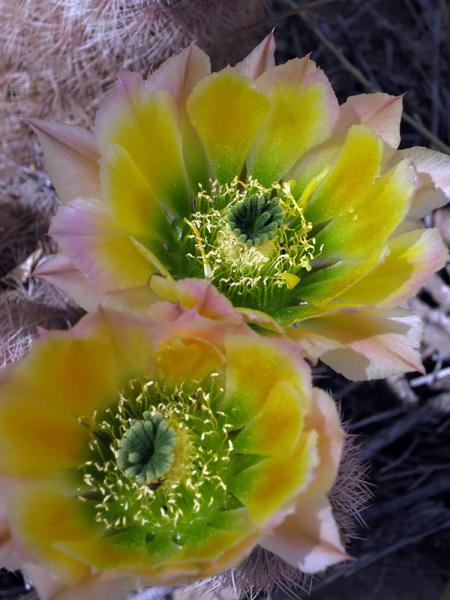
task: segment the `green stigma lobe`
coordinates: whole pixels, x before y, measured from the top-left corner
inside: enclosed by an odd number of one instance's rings
[[[271,198],[266,195],[252,195],[247,197],[232,208],[229,217],[229,223],[232,230],[240,241],[245,243],[258,245],[272,238],[275,234],[278,228],[283,222],[283,211],[279,203],[278,198]]]
[[[159,414],[145,411],[142,420],[134,420],[119,442],[119,447],[116,454],[117,465],[130,477],[134,477],[141,485],[153,483],[163,478],[171,468],[174,458],[174,448],[176,440],[175,432],[171,429]]]

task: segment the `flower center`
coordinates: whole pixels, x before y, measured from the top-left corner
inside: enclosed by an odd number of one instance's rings
[[[258,245],[274,237],[277,228],[283,224],[283,211],[280,205],[277,197],[271,198],[266,195],[253,195],[248,197],[231,208],[229,215],[229,222],[231,229],[240,241],[252,245]]]
[[[321,253],[311,234],[312,224],[304,217],[302,200],[293,196],[289,183],[275,183],[270,186],[264,186],[252,178],[244,182],[235,178],[231,183],[223,184],[212,180],[208,189],[201,189],[195,200],[194,209],[189,219],[185,218],[177,234],[180,245],[177,255],[183,259],[174,265],[173,271],[176,277],[196,277],[207,278],[237,306],[243,306],[270,312],[291,303],[295,305],[299,302],[299,284],[306,273],[311,270],[311,262]]]
[[[147,544],[152,553],[167,546],[167,535],[179,546],[179,540],[194,535],[194,524],[198,522],[199,531],[204,525],[205,515],[233,509],[236,502],[228,490],[228,482],[234,471],[233,446],[230,436],[231,427],[225,414],[217,407],[222,401],[224,391],[219,374],[214,373],[198,387],[194,384],[173,386],[150,379],[132,380],[121,390],[118,397],[104,410],[82,418],[80,423],[88,428],[91,434],[86,459],[80,470],[79,499],[92,503],[97,522],[102,523],[110,533],[136,527],[149,538]]]
[[[159,413],[151,414],[145,410],[142,420],[135,420],[121,438],[117,452],[117,464],[128,476],[133,477],[141,484],[149,484],[160,480],[170,469],[174,460],[174,448],[176,440],[176,434],[167,424]]]

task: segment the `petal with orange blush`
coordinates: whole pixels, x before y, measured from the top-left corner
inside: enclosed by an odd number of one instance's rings
[[[26,396],[31,392],[27,387],[17,385],[4,387],[1,394],[0,413],[0,474],[32,478],[47,477],[61,470],[76,467],[80,462],[84,446],[87,442],[87,431],[83,431],[77,420],[62,407],[50,411],[47,403],[40,398],[31,400]],[[22,424],[20,428],[16,427],[19,419]]]
[[[45,165],[59,196],[65,203],[79,197],[100,197],[100,180],[98,163],[100,156],[96,144],[94,134],[80,127],[66,125],[38,119],[29,119],[28,121],[35,131],[43,148]]]
[[[188,381],[200,381],[219,367],[224,361],[224,356],[214,344],[200,338],[195,338],[183,337],[183,331],[181,327],[179,339],[168,339],[162,346],[157,355],[157,371],[159,376],[165,380],[173,384],[178,384]]]
[[[25,403],[30,397],[37,403],[36,408],[37,413],[41,402],[43,413],[45,406],[54,406],[57,414],[59,409],[67,414],[78,416],[89,413],[111,393],[115,390],[118,374],[115,370],[113,350],[107,340],[99,338],[79,339],[65,332],[48,332],[43,338],[36,340],[32,352],[22,360],[15,371],[11,391],[16,385],[23,395]],[[9,403],[5,401],[2,406],[7,407]],[[8,388],[5,392],[7,401]]]
[[[229,337],[225,342],[227,361],[227,371],[225,391],[225,396],[222,402],[222,408],[229,414],[230,422],[236,428],[246,425],[261,409],[265,403],[272,388],[280,381],[286,382],[292,385],[299,394],[300,402],[304,410],[308,410],[310,389],[311,385],[307,368],[298,358],[283,351],[270,341],[258,336],[238,336]]]
[[[97,202],[79,199],[60,208],[53,220],[50,230],[51,234],[58,243],[62,251],[85,276],[88,282],[92,281],[104,289],[118,289],[137,286],[146,284],[155,268],[136,248],[125,231],[116,225],[104,207]]]
[[[96,312],[85,316],[71,331],[71,335],[82,341],[87,340],[100,341],[107,346],[107,352],[113,365],[114,382],[112,386],[117,394],[117,387],[130,378],[154,374],[155,370],[156,352],[158,340],[162,339],[166,330],[161,324],[139,315],[135,315],[107,307],[102,307]],[[102,406],[104,395],[98,393],[97,403]],[[108,395],[104,399],[108,401]]]
[[[282,177],[296,163],[299,158],[314,146],[320,144],[328,137],[337,118],[338,104],[330,83],[324,74],[309,58],[295,59],[269,70],[257,79],[256,84],[270,99],[270,111],[253,145],[247,162],[248,172],[262,184],[269,185]]]

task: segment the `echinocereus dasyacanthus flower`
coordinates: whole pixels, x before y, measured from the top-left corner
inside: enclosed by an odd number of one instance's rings
[[[114,90],[100,108],[93,133],[79,128],[32,120],[42,143],[50,174],[63,203],[49,230],[59,244],[61,255],[42,267],[39,273],[66,290],[83,307],[90,311],[106,297],[128,289],[134,293],[146,286],[155,272],[169,279],[196,277],[208,279],[253,321],[294,335],[314,359],[318,356],[349,377],[381,377],[421,367],[416,349],[420,336],[419,320],[397,307],[417,292],[429,275],[443,266],[448,254],[436,229],[424,229],[417,221],[430,210],[445,202],[450,189],[450,158],[422,147],[398,151],[402,99],[381,93],[352,96],[340,107],[328,79],[308,56],[274,67],[272,36],[267,37],[242,63],[211,75],[207,56],[195,45],[167,61],[144,82],[138,74],[122,73]]]
[[[9,550],[8,567],[22,567],[44,600],[98,599],[123,600],[128,592],[141,586],[178,584],[219,573],[239,563],[258,543],[303,572],[314,572],[347,558],[327,495],[336,480],[344,436],[334,402],[327,394],[311,387],[310,370],[298,355],[298,347],[285,339],[271,340],[253,333],[236,313],[220,320],[204,316],[223,311],[222,298],[209,283],[198,296],[203,298],[202,313],[167,304],[155,305],[160,321],[107,309],[88,315],[69,332],[45,333],[27,356],[4,372],[0,394],[0,561]]]

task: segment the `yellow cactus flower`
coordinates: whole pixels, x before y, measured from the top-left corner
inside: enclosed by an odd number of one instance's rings
[[[311,573],[347,558],[327,496],[335,481],[344,437],[334,402],[325,393],[311,388],[310,371],[294,343],[257,336],[235,313],[216,319],[229,304],[210,284],[201,281],[202,313],[166,303],[153,305],[160,321],[104,308],[86,317],[69,332],[46,333],[34,346],[29,355],[5,371],[0,392],[0,561],[9,552],[8,566],[22,567],[44,600],[93,599],[100,597],[123,600],[128,592],[145,585],[168,585],[194,580],[224,571],[237,564],[258,544],[276,553],[292,566]]]
[[[34,120],[30,121],[42,143],[49,173],[63,202],[49,230],[60,247],[60,255],[41,267],[37,274],[57,284],[88,311],[105,302],[126,303],[126,290],[131,291],[134,309],[152,298],[147,282],[156,273],[170,281],[185,278],[205,278],[254,321],[265,327],[288,331],[316,356],[350,377],[381,377],[421,367],[417,348],[420,329],[418,320],[397,308],[417,292],[429,276],[444,265],[448,254],[436,229],[424,229],[417,219],[445,201],[450,192],[450,158],[422,147],[398,151],[402,98],[380,93],[352,96],[340,107],[328,79],[308,56],[275,67],[273,38],[269,35],[242,63],[211,75],[208,57],[194,45],[167,61],[144,82],[138,74],[122,73],[114,89],[100,107],[93,133],[81,128]]]

